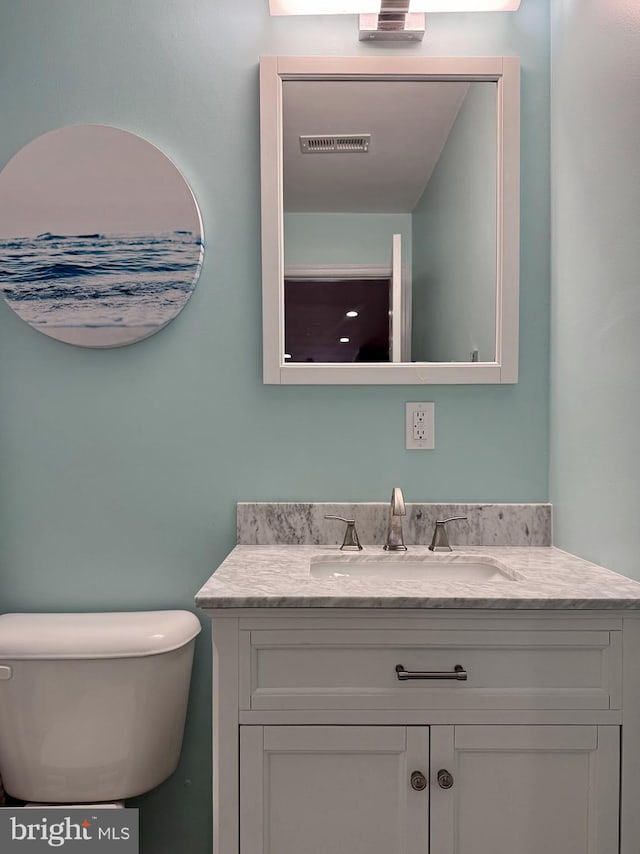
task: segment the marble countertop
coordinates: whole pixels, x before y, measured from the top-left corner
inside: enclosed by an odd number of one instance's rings
[[[504,546],[456,548],[453,552],[434,554],[424,546],[410,546],[408,552],[388,554],[378,546],[367,546],[359,553],[341,552],[338,546],[298,545],[238,545],[229,555],[196,595],[195,605],[202,609],[255,608],[389,608],[450,609],[557,609],[561,610],[640,609],[640,583],[553,547],[516,547]],[[403,577],[401,568],[397,577],[318,577],[311,574],[310,565],[320,560],[348,562],[377,561],[445,560],[462,563],[469,562],[474,559],[497,563],[514,577],[487,581],[428,580]]]

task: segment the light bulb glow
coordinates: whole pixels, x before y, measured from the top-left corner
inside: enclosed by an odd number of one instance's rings
[[[359,314],[358,312],[354,310],[350,310],[346,312],[346,316],[350,318],[354,318],[360,315]]]
[[[346,337],[342,337],[339,339],[340,343],[348,343],[350,342],[350,338]]]
[[[270,10],[271,15],[310,15],[333,14],[371,14],[380,12],[380,0],[269,0]],[[411,0],[409,11],[430,13],[451,12],[516,11],[519,7],[522,0]]]

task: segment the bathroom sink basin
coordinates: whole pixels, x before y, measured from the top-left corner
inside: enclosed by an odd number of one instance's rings
[[[437,555],[421,557],[413,557],[400,555],[360,558],[316,558],[311,561],[310,570],[311,576],[336,579],[381,578],[411,580],[458,582],[471,583],[495,581],[515,581],[522,580],[520,574],[492,559],[477,558],[462,556]]]

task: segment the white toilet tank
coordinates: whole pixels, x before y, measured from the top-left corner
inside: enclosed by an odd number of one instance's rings
[[[151,612],[61,614],[9,614],[0,616],[0,772],[6,791],[17,799],[50,803],[88,803],[125,799],[150,790],[167,778],[177,766],[182,742],[195,638],[201,626],[194,614],[184,611],[155,611]]]

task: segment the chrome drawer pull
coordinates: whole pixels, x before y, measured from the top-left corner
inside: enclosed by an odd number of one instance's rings
[[[395,668],[398,680],[402,681],[411,680],[447,680],[466,681],[468,677],[467,671],[460,665],[455,665],[454,671],[408,671],[399,663]]]

